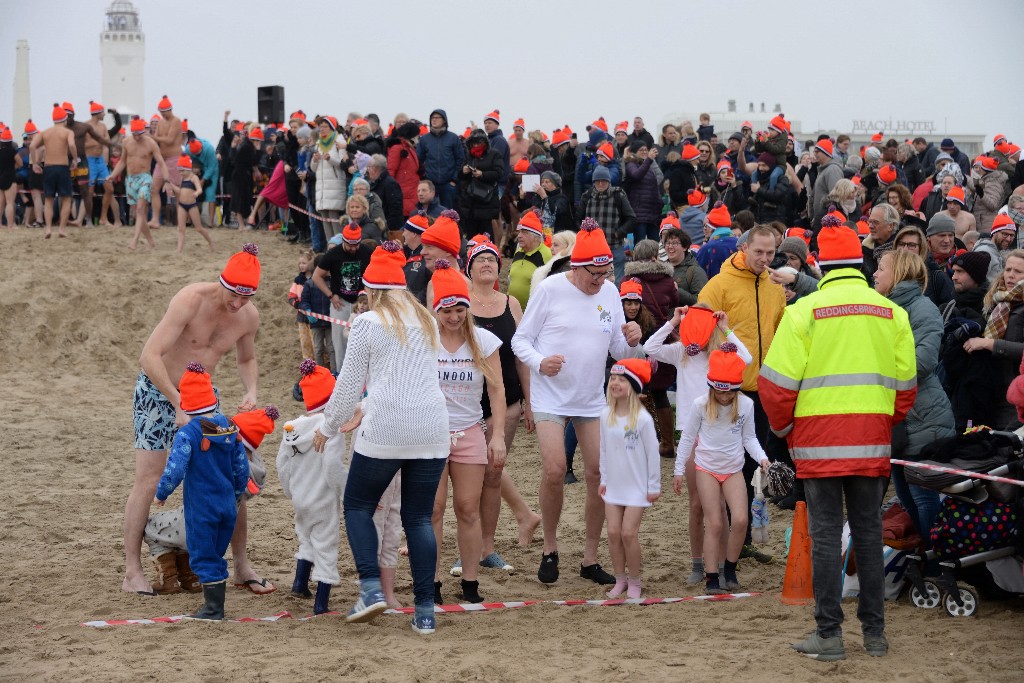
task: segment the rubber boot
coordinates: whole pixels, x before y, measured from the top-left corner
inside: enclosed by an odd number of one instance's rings
[[[226,581],[222,581],[217,583],[207,584],[202,584],[202,589],[204,596],[204,605],[199,611],[191,616],[192,619],[203,620],[219,621],[224,619],[224,607],[226,588]]]
[[[296,572],[295,577],[291,591],[293,595],[306,598],[313,597],[308,587],[311,571],[313,567],[313,563],[307,560],[297,559]]]
[[[182,590],[178,583],[178,572],[175,560],[175,552],[167,552],[153,559],[157,570],[157,581],[153,583],[153,590],[162,595],[179,594]]]
[[[659,450],[660,456],[664,458],[676,458],[674,437],[675,421],[674,410],[670,407],[657,409],[657,418],[660,435]]]
[[[464,601],[471,603],[481,603],[485,600],[479,594],[479,582],[475,580],[469,581],[462,579],[461,581],[461,585]]]
[[[184,591],[190,593],[198,593],[203,591],[203,586],[198,578],[190,568],[189,559],[189,554],[186,552],[176,552],[175,559],[177,571],[177,579],[179,584]]]
[[[314,614],[323,614],[330,611],[328,604],[332,585],[324,582],[318,582],[314,606],[313,610]]]

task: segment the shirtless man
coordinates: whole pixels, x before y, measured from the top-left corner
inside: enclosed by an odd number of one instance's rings
[[[159,167],[153,177],[152,196],[153,217],[149,224],[152,228],[158,228],[162,225],[160,193],[165,181],[169,181],[175,185],[180,184],[180,178],[177,172],[177,161],[182,152],[183,136],[181,120],[173,114],[171,102],[165,94],[158,105],[158,109],[163,118],[157,123],[154,138],[159,147],[160,155],[165,162],[162,175]]]
[[[147,209],[153,195],[152,189],[153,179],[149,172],[155,157],[158,169],[163,169],[164,177],[167,177],[167,166],[156,143],[152,138],[145,134],[146,124],[142,119],[133,119],[130,124],[131,137],[124,140],[122,157],[105,182],[105,188],[112,188],[122,169],[128,166],[125,186],[128,204],[136,207],[135,232],[128,246],[129,250],[135,251],[140,237],[144,236],[151,249],[156,247],[147,222]]]
[[[116,131],[120,129],[121,123],[120,117],[114,109],[107,110],[114,116],[114,127],[108,131],[103,119],[105,111],[103,105],[90,100],[90,120],[85,124],[92,129],[92,134],[84,137],[85,157],[88,163],[88,193],[90,205],[95,186],[103,185],[105,191],[103,196],[100,219],[100,225],[109,225],[107,218],[113,196],[113,190],[112,185],[106,185],[105,181],[109,177],[108,162],[111,130]],[[106,142],[102,144],[94,140],[97,136]],[[91,211],[86,215],[91,219]]]
[[[49,240],[52,232],[54,196],[62,197],[60,210],[59,237],[66,237],[66,229],[72,202],[72,191],[70,170],[76,167],[78,156],[73,132],[67,126],[68,116],[65,110],[55,103],[52,115],[54,125],[40,134],[33,136],[29,153],[41,147],[45,148],[42,167],[38,162],[33,164],[33,171],[42,174],[45,205],[44,209],[46,225],[44,237]],[[69,168],[69,158],[72,162]]]
[[[196,283],[185,286],[172,298],[164,315],[144,345],[140,359],[142,371],[137,378],[134,396],[135,480],[125,508],[124,530],[126,569],[122,590],[143,595],[155,595],[141,565],[141,543],[150,505],[166,463],[167,453],[177,428],[188,423],[190,417],[181,410],[178,384],[188,362],[199,361],[212,374],[223,355],[234,348],[238,372],[245,392],[237,411],[255,409],[257,398],[257,366],[254,341],[260,322],[260,315],[251,300],[259,285],[260,266],[255,245],[248,244],[229,259],[217,282]],[[273,592],[276,588],[256,573],[246,557],[247,521],[246,505],[243,501],[239,506],[236,524],[231,543],[234,559],[234,583],[258,594]]]
[[[90,123],[77,122],[73,105],[69,102],[64,102],[62,106],[68,117],[68,126],[74,134],[76,147],[78,151],[77,167],[73,168],[71,173],[73,182],[78,186],[78,191],[82,199],[82,211],[76,224],[81,226],[92,222],[92,196],[91,169],[87,161],[89,142],[98,147],[104,146],[110,148],[109,136],[101,137]],[[100,114],[104,110],[100,106]],[[90,102],[90,107],[95,103]]]

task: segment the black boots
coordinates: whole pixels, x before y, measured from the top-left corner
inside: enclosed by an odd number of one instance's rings
[[[204,605],[198,612],[190,616],[191,619],[200,620],[204,620],[219,621],[224,619],[224,607],[226,587],[226,581],[223,581],[215,583],[202,585],[204,600]]]
[[[314,564],[309,561],[300,559],[297,560],[296,573],[291,592],[295,595],[306,598],[313,597],[308,587],[311,571]],[[319,587],[318,589],[318,597],[319,595]]]
[[[332,585],[324,582],[318,582],[313,611],[314,614],[322,614],[330,611],[328,604]]]
[[[481,603],[485,600],[479,594],[479,582],[475,580],[469,581],[463,579],[461,582],[461,586],[463,594],[463,600],[469,603]]]

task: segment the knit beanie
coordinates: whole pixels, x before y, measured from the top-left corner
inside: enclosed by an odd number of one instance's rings
[[[806,264],[809,253],[808,246],[801,237],[786,237],[780,244],[778,251],[782,253],[792,254],[798,257],[802,264]]]
[[[251,140],[264,141],[265,137],[262,129],[258,127],[254,127],[248,134],[248,138]]]
[[[681,154],[682,160],[688,162],[700,157],[700,151],[693,145],[687,143],[683,147]]]
[[[615,153],[614,148],[609,142],[605,142],[597,148],[597,153],[603,155],[606,159],[611,160],[615,158]]]
[[[530,161],[525,157],[521,157],[513,166],[513,173],[521,175],[525,174],[529,171]]]
[[[707,201],[707,197],[702,190],[696,188],[687,190],[687,202],[690,207],[699,207],[704,205]]]
[[[642,281],[634,277],[634,278],[624,279],[620,285],[619,292],[620,296],[620,300],[629,300],[642,301]]]
[[[609,169],[599,164],[593,171],[592,176],[592,182],[595,183],[602,180],[609,182],[611,181],[611,175]]]
[[[891,164],[886,165],[881,167],[878,172],[878,178],[880,182],[888,185],[896,181],[897,175],[896,167]]]
[[[819,140],[815,145],[814,148],[824,153],[831,159],[834,155],[833,144],[830,139]]]
[[[468,284],[462,274],[452,267],[448,261],[443,259],[438,259],[435,263],[432,279],[434,297],[433,304],[434,311],[459,305],[469,307],[470,303]]]
[[[492,120],[500,125],[500,112],[497,108],[486,115],[483,119],[485,123],[488,120]]]
[[[953,186],[948,192],[946,196],[946,202],[954,201],[958,203],[963,207],[966,207],[966,201],[964,189],[959,186]]]
[[[130,130],[132,134],[140,134],[144,132],[146,128],[146,124],[144,120],[137,118],[130,121]]]
[[[355,223],[350,223],[344,227],[342,231],[342,236],[343,242],[352,245],[357,245],[361,242],[362,232],[361,227]]]
[[[929,237],[940,234],[949,233],[955,233],[955,222],[953,218],[947,215],[941,213],[937,213],[929,220],[926,235]]]
[[[172,104],[167,95],[164,95],[158,104],[158,110],[161,112],[171,111],[173,107],[172,108]]]
[[[31,119],[28,119],[25,124],[24,129],[24,134],[30,136],[38,133],[38,128]]]
[[[677,214],[673,211],[669,211],[663,219],[662,219],[659,230],[659,235],[670,229],[680,229],[680,223]]]
[[[698,355],[707,344],[714,329],[718,322],[711,310],[705,308],[690,306],[680,323],[679,336],[686,355],[691,357]]]
[[[179,158],[177,162],[177,167],[180,169],[192,169],[192,159],[187,155],[182,154]]]
[[[951,266],[958,266],[968,273],[979,287],[983,286],[988,278],[987,273],[991,258],[989,253],[976,251],[974,252],[966,252],[955,256],[951,261]]]
[[[454,257],[459,254],[461,245],[461,235],[458,223],[460,219],[459,214],[451,209],[444,210],[431,226],[424,231],[421,237],[422,242],[439,248]]]
[[[416,214],[410,215],[403,227],[403,229],[421,235],[429,228],[429,220],[424,214]]]
[[[819,232],[817,237],[819,249],[818,262],[821,266],[858,266],[863,263],[863,254],[861,244],[856,232],[844,225],[836,216],[826,215],[821,221],[822,228]]]
[[[996,234],[997,232],[1008,231],[1016,231],[1016,225],[1012,218],[1007,214],[997,214],[993,221],[990,231],[990,234]]]
[[[92,101],[89,102],[90,108],[90,114],[93,115],[100,114],[104,112],[104,108],[102,104]]]
[[[497,261],[497,268],[500,273],[501,267],[501,255],[499,249],[494,244],[489,241],[482,241],[473,246],[469,252],[466,261],[465,272],[468,277],[471,277],[471,270],[474,259],[478,256],[485,253],[490,253],[494,255]]]
[[[68,116],[66,111],[62,107],[55,102],[52,112],[52,119],[53,123],[60,123],[66,121]]]
[[[719,349],[712,351],[709,357],[709,371],[707,375],[707,382],[711,388],[721,391],[737,391],[741,388],[746,362],[738,355],[736,345],[729,342],[721,344]]]
[[[312,413],[323,409],[328,402],[335,388],[336,380],[328,368],[319,365],[312,359],[305,359],[300,365],[301,378],[299,382],[307,412]]]
[[[601,226],[592,218],[587,217],[582,222],[571,255],[570,264],[573,268],[589,265],[606,265],[612,263],[612,253]]]
[[[651,362],[647,359],[633,358],[624,358],[613,365],[610,371],[611,375],[622,375],[627,379],[635,392],[639,394],[642,393],[644,386],[650,382],[653,370]]]
[[[528,211],[523,213],[517,226],[517,230],[525,230],[539,236],[543,236],[544,232],[543,226],[540,218],[535,211]]]
[[[715,203],[714,207],[706,214],[706,221],[716,228],[730,228],[732,224],[732,218],[727,208],[722,201]]]
[[[552,171],[544,171],[540,176],[542,181],[544,180],[548,180],[554,184],[556,188],[560,188],[562,184],[562,180],[559,174]]]
[[[261,266],[258,259],[259,249],[255,243],[245,243],[241,251],[230,257],[219,278],[222,285],[233,292],[242,296],[250,296],[254,295],[259,285],[261,270]]]
[[[186,369],[179,382],[180,406],[184,413],[191,415],[209,412],[217,407],[218,401],[213,389],[211,378],[201,363],[193,361],[187,364]]]
[[[371,255],[369,263],[362,276],[362,281],[366,287],[374,289],[406,289],[406,281],[404,269],[406,261],[401,244],[395,241],[387,241],[376,247]]]
[[[260,446],[264,437],[275,430],[275,422],[280,416],[278,409],[272,405],[237,414],[232,419],[238,430],[238,438],[242,441],[243,445],[251,451],[257,450]]]
[[[777,161],[775,155],[771,154],[767,152],[764,152],[757,157],[757,162],[766,164],[770,170],[775,168]]]
[[[189,142],[188,146],[191,153],[198,156],[202,151],[203,147],[202,142],[198,139],[194,139]]]

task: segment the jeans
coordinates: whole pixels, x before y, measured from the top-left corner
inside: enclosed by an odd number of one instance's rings
[[[318,219],[311,215],[309,219],[311,242],[311,247],[315,253],[320,253],[326,251],[326,237],[322,226]],[[313,202],[307,201],[306,207],[310,214],[315,213],[315,208]]]
[[[930,549],[930,532],[938,515],[940,507],[940,497],[937,491],[914,485],[908,484],[905,477],[904,466],[893,464],[891,473],[893,484],[898,498],[902,506],[910,515],[921,537],[925,549]]]
[[[351,461],[344,497],[344,517],[350,547],[357,569],[360,581],[379,580],[378,539],[373,517],[379,502],[397,472],[401,471],[401,518],[409,550],[415,605],[432,605],[434,593],[433,582],[437,557],[437,549],[431,519],[436,491],[446,463],[446,458],[428,459],[385,459],[371,458],[354,451]]]
[[[617,246],[611,247],[613,258],[613,265],[615,281],[617,287],[624,277],[624,268],[626,260],[624,243]]]
[[[647,239],[659,241],[659,225],[651,223],[638,223],[633,226],[634,243],[638,243],[642,240]]]
[[[841,539],[843,527],[843,499],[845,494],[847,511],[860,586],[860,593],[857,613],[864,635],[882,635],[884,631],[884,579],[881,504],[889,480],[883,477],[846,476],[804,479],[812,550],[812,567],[817,633],[822,638],[841,636],[844,614],[841,605],[843,570]]]
[[[440,181],[436,179],[431,179],[435,186],[436,195],[441,206],[448,208],[455,208],[456,190],[455,185],[445,181]]]

